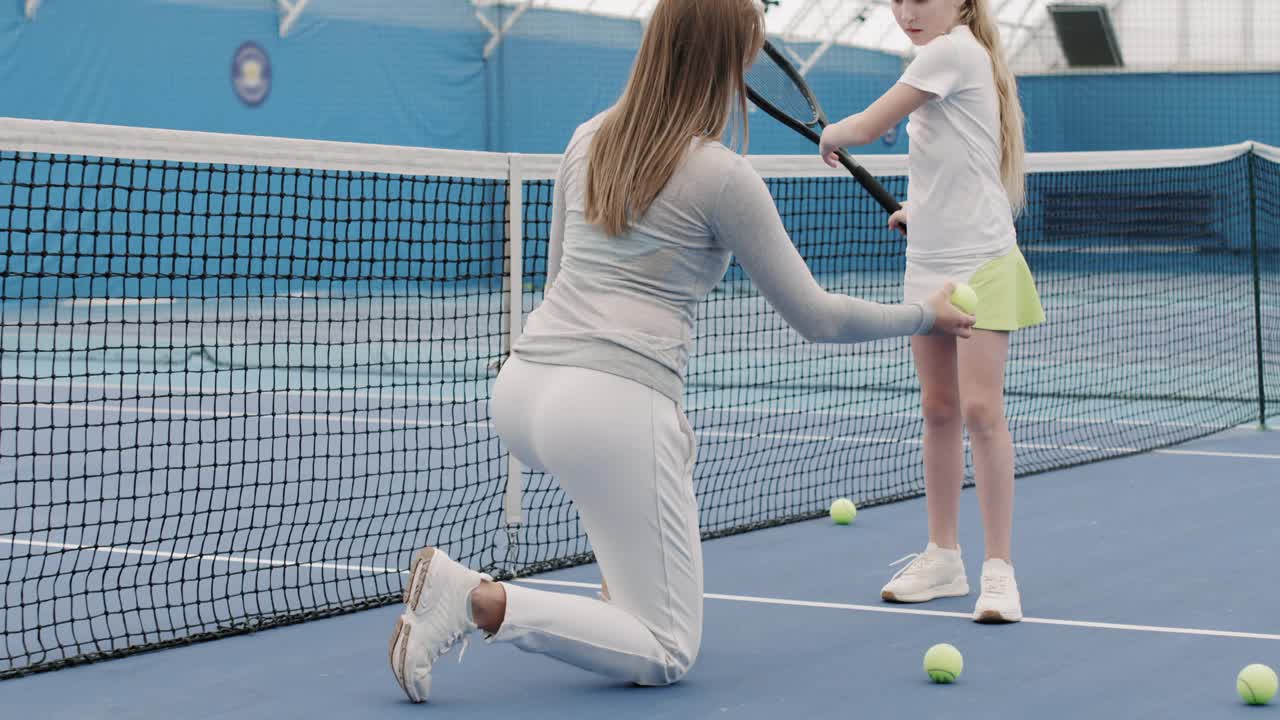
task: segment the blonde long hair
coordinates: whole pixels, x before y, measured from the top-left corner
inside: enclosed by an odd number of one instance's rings
[[[618,103],[609,111],[591,142],[586,191],[586,219],[615,237],[626,231],[632,218],[643,215],[670,179],[694,137],[721,138],[733,112],[740,117],[744,148],[749,134],[744,74],[746,65],[753,60],[766,40],[762,7],[756,0],[661,0],[652,14],[627,85]]]
[[[967,25],[974,36],[987,50],[991,57],[998,94],[1001,123],[1001,177],[1015,215],[1019,214],[1025,205],[1025,157],[1024,114],[1018,97],[1015,77],[1009,67],[1003,51],[998,25],[989,10],[988,0],[964,0],[960,10],[960,20]]]

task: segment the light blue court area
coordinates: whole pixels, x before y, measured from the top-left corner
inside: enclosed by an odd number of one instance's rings
[[[1278,665],[1271,551],[1280,445],[1272,432],[1247,431],[1274,402],[1272,318],[1274,273],[1255,275],[1249,261],[1231,253],[1128,255],[1052,251],[1033,258],[1051,322],[1015,335],[1005,384],[1019,477],[1018,566],[1031,620],[1016,628],[983,628],[966,621],[974,597],[923,608],[881,606],[877,590],[894,571],[887,564],[923,546],[920,396],[908,342],[904,338],[849,346],[806,344],[742,278],[732,274],[700,308],[684,407],[699,438],[695,485],[707,544],[707,624],[702,661],[678,687],[641,692],[477,640],[462,665],[442,664],[433,708],[409,707],[389,678],[384,650],[409,558],[423,544],[441,545],[472,567],[587,594],[597,577],[591,565],[545,573],[583,560],[591,547],[554,479],[513,467],[487,416],[491,385],[510,346],[511,296],[497,271],[457,282],[283,281],[231,295],[117,296],[21,296],[0,304],[0,479],[0,594],[0,676],[148,647],[169,649],[0,681],[0,703],[33,717],[348,717],[412,715],[554,717],[609,713],[622,717],[825,716],[836,706],[873,717],[979,717],[1006,702],[999,715],[1173,717],[1168,708],[1196,708],[1196,718],[1234,712],[1233,674],[1248,661]],[[902,269],[894,263],[833,259],[813,252],[824,287],[877,301],[897,302]],[[930,688],[918,668],[925,648],[943,640],[960,646],[969,663],[959,685]],[[853,498],[862,510],[852,529],[817,520],[837,495]],[[980,559],[976,502],[969,491],[964,530],[974,584]],[[503,525],[504,491],[520,488],[525,523],[510,536]],[[526,313],[539,303],[541,275],[531,271],[519,299]]]
[[[1280,445],[1274,433],[1240,427],[1159,451],[1037,475],[1019,481],[1015,531],[1015,558],[1027,619],[1019,625],[983,626],[968,620],[975,596],[911,606],[881,604],[877,591],[893,572],[888,564],[923,545],[925,510],[921,499],[862,509],[851,527],[818,519],[705,542],[706,624],[700,659],[686,679],[672,688],[635,689],[476,637],[460,665],[452,654],[439,663],[431,703],[421,708],[405,701],[387,669],[386,644],[398,609],[390,607],[1,682],[0,699],[10,716],[52,718],[482,718],[501,717],[720,718],[831,717],[918,718],[1222,718],[1271,716],[1277,708],[1248,708],[1235,695],[1235,674],[1249,662],[1280,667],[1276,517],[1280,502]],[[931,685],[921,670],[923,652],[937,642],[951,642],[965,654],[965,671],[954,686]],[[976,495],[971,488],[963,495],[961,540],[971,581],[979,575],[982,547]],[[566,592],[593,593],[599,576],[593,564],[527,578],[521,582]]]

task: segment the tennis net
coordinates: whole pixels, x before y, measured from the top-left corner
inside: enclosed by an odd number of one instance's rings
[[[489,387],[521,323],[543,292],[555,157],[470,153],[0,119],[0,576],[5,579],[0,678],[386,604],[398,598],[408,557],[421,545],[438,545],[471,566],[505,578],[590,560],[589,547],[570,504],[549,477],[523,470],[509,458],[486,418]],[[1020,243],[1039,284],[1049,322],[1014,336],[1007,380],[1007,407],[1020,476],[1146,450],[1262,419],[1280,387],[1280,155],[1270,148],[1248,144],[1206,150],[1031,156],[1028,210],[1019,221]],[[837,495],[868,505],[921,495],[919,391],[905,338],[850,347],[806,344],[772,312],[735,265],[701,308],[685,405],[701,444],[695,482],[707,538],[820,515]],[[756,157],[794,241],[824,287],[875,300],[898,300],[904,242],[884,228],[884,215],[851,179],[811,158]],[[867,161],[893,194],[906,196],[903,158]]]

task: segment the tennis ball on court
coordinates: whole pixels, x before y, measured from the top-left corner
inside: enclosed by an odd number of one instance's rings
[[[932,646],[926,653],[924,659],[924,670],[931,680],[936,683],[946,684],[955,681],[961,673],[963,668],[963,659],[959,650],[950,644],[943,643]]]
[[[978,298],[976,293],[970,285],[960,283],[955,286],[949,302],[964,312],[971,315],[975,314],[978,306]]]
[[[1241,698],[1249,705],[1263,705],[1269,703],[1277,692],[1278,680],[1276,672],[1266,665],[1260,664],[1251,664],[1242,669],[1238,675],[1237,682],[1237,690]]]
[[[836,524],[843,525],[847,525],[851,523],[856,515],[856,505],[850,500],[846,498],[838,498],[832,502],[830,509],[830,516]]]

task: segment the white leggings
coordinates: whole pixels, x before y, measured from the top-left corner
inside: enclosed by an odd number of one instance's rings
[[[589,369],[533,363],[510,356],[494,385],[490,414],[500,438],[524,465],[552,474],[575,505],[608,587],[609,600],[531,589],[516,583],[504,583],[507,599],[505,620],[490,641],[509,642],[526,651],[540,653],[603,675],[643,685],[663,685],[678,681],[694,663],[701,641],[703,580],[697,505],[692,486],[695,438],[682,411],[672,400],[635,381]]]

